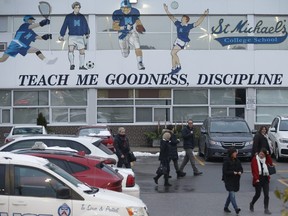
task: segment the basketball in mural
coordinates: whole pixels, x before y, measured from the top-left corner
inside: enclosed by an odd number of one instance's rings
[[[94,62],[90,61],[89,60],[86,64],[87,69],[91,69],[94,68]]]

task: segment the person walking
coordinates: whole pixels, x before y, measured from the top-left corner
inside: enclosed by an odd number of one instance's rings
[[[170,150],[169,151],[170,145],[171,133],[169,132],[164,132],[162,136],[162,138],[160,142],[160,156],[159,154],[160,165],[156,172],[157,175],[153,178],[155,183],[158,184],[158,181],[161,176],[164,175],[164,186],[172,186],[169,182],[169,177],[170,167],[170,163],[169,165],[170,160],[169,156]]]
[[[254,205],[257,201],[259,198],[261,194],[261,189],[263,189],[264,197],[264,214],[271,215],[271,213],[269,210],[269,186],[270,178],[267,165],[268,166],[273,166],[272,160],[271,156],[267,153],[267,149],[263,148],[262,148],[259,153],[252,158],[251,164],[251,168],[253,179],[253,183],[252,183],[255,189],[255,195],[254,195],[249,207],[251,212],[254,212]]]
[[[263,148],[267,149],[270,155],[271,155],[271,152],[269,142],[268,133],[267,135],[268,130],[266,126],[261,126],[258,131],[255,135],[253,139],[253,143],[252,154],[253,157],[256,153],[257,155],[261,150]]]
[[[179,167],[178,160],[179,159],[178,152],[178,148],[177,146],[180,142],[179,138],[178,140],[174,132],[174,128],[172,124],[168,124],[170,125],[167,125],[166,129],[163,129],[163,133],[165,132],[169,132],[171,134],[170,143],[170,148],[169,154],[170,160],[169,165],[172,160],[177,176],[177,178],[182,177],[183,177],[187,174],[179,171]]]
[[[123,127],[119,127],[118,129],[118,133],[114,138],[114,146],[116,154],[118,158],[117,168],[118,167],[123,167],[123,165],[127,168],[131,168],[131,163],[130,165],[129,157],[130,147],[128,138],[125,133],[126,133],[125,128]]]
[[[186,122],[188,123],[187,126],[184,127],[181,132],[182,133],[183,143],[183,147],[185,151],[185,155],[181,165],[179,169],[179,172],[182,173],[183,176],[179,176],[179,177],[183,177],[184,175],[183,170],[189,160],[190,162],[195,176],[201,175],[203,173],[199,171],[195,164],[195,157],[193,153],[194,145],[194,134],[193,123],[192,119],[190,119]]]
[[[231,212],[229,208],[229,204],[232,203],[233,208],[234,208],[237,215],[238,215],[241,210],[238,206],[236,200],[235,193],[239,191],[240,187],[240,179],[242,172],[243,174],[243,169],[240,161],[237,157],[238,152],[236,148],[233,147],[228,150],[228,153],[227,158],[224,159],[222,170],[222,180],[224,181],[226,190],[228,191],[228,196],[225,203],[224,208],[224,212],[228,213],[232,213]]]

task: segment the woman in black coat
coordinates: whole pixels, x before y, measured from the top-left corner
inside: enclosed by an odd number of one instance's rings
[[[268,133],[268,130],[266,126],[261,126],[258,131],[255,135],[253,139],[253,143],[252,156],[259,153],[263,148],[267,149],[270,155],[271,155],[270,144],[269,146],[267,131]]]
[[[164,134],[163,132],[162,138],[160,142],[160,153],[159,158],[160,162],[160,166],[157,170],[156,173],[157,175],[153,178],[155,183],[158,184],[158,180],[163,174],[164,176],[164,181],[165,181],[164,185],[166,186],[170,186],[172,185],[168,182],[169,178],[170,166],[169,164],[170,160],[169,153],[170,155],[170,141],[171,135],[169,132],[165,132]]]
[[[240,179],[242,172],[243,174],[243,169],[240,161],[237,157],[237,155],[238,151],[234,148],[230,148],[228,151],[228,155],[226,159],[224,160],[222,169],[223,175],[222,180],[224,181],[226,190],[228,191],[228,196],[225,203],[224,207],[224,211],[228,213],[232,212],[228,208],[230,203],[231,202],[235,210],[236,214],[238,214],[241,210],[237,205],[235,196],[235,192],[238,192],[240,188]]]
[[[131,165],[128,156],[130,151],[130,147],[128,138],[125,133],[125,128],[123,127],[119,127],[118,129],[118,133],[114,138],[114,146],[116,154],[118,158],[117,168],[118,167],[123,167],[123,165],[127,168],[131,168]]]

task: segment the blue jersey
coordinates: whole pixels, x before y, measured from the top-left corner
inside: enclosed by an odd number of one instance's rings
[[[122,27],[124,27],[128,25],[134,25],[137,20],[139,19],[140,15],[140,14],[139,10],[135,8],[131,8],[131,12],[130,10],[129,14],[124,14],[121,9],[116,10],[114,11],[112,16],[112,20],[115,21],[119,22],[119,26]],[[119,30],[119,32],[126,32],[129,30]],[[130,32],[132,30],[131,28]]]
[[[175,25],[177,29],[177,37],[181,40],[185,42],[189,42],[190,41],[189,36],[189,34],[190,30],[194,28],[194,23],[192,24],[182,25],[180,21],[179,22],[178,20],[174,22]]]
[[[37,34],[31,29],[29,29],[30,24],[29,23],[25,23],[20,26],[15,35],[14,40],[16,40],[24,47],[29,47],[30,44],[36,40],[36,38]]]
[[[60,35],[63,37],[65,34],[68,27],[68,31],[69,29],[68,35],[79,36],[88,35],[90,34],[90,30],[86,19],[83,15],[79,13],[77,14],[72,13],[67,15],[66,15],[65,19],[63,23],[62,27],[60,31]]]

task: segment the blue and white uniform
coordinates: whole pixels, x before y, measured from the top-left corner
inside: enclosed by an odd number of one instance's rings
[[[139,10],[135,8],[131,8],[129,14],[124,14],[121,9],[116,10],[113,12],[112,19],[115,22],[119,22],[119,27],[120,25],[121,30],[118,31],[119,44],[122,51],[122,55],[127,58],[130,52],[130,45],[134,46],[135,49],[139,49],[140,47],[139,35],[138,34],[135,30],[133,25],[134,25],[139,18],[140,14]]]
[[[180,47],[182,49],[184,49],[186,45],[190,42],[189,35],[190,30],[194,28],[194,23],[185,25],[181,25],[183,24],[178,20],[173,23],[175,24],[177,31],[177,38],[174,43],[174,45],[176,45]]]
[[[25,23],[21,25],[17,31],[15,36],[4,53],[10,56],[14,57],[19,53],[23,56],[25,56],[27,53],[30,47],[31,42],[33,42],[35,41],[37,36],[39,36],[31,29],[29,29],[30,24],[29,23]]]
[[[86,19],[85,16],[79,13],[77,14],[72,13],[67,15],[66,16],[61,29],[60,32],[60,34],[63,38],[65,34],[68,27],[68,33],[69,37],[68,41],[68,45],[77,46],[79,50],[80,49],[84,49],[85,47],[85,41],[84,35],[88,35],[90,34],[90,30]]]

